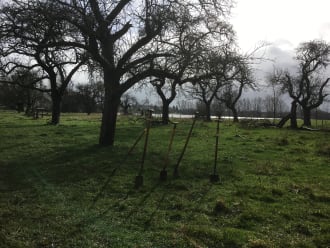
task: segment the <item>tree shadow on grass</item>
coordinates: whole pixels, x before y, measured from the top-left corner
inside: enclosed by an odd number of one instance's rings
[[[119,199],[115,202],[102,211],[96,214],[89,213],[83,217],[72,227],[72,231],[66,233],[66,237],[70,238],[81,235],[89,227],[96,223],[100,220],[106,219],[107,214],[113,210],[115,205],[116,206],[128,199],[133,194],[139,192],[132,187],[132,188],[128,190],[123,198]],[[140,197],[138,197],[139,201],[134,205],[137,206],[127,213],[124,218],[126,224],[132,218],[134,218],[134,215],[138,213],[145,205],[145,204],[152,195],[161,184],[162,183],[157,183],[153,185],[147,193]],[[146,227],[152,220],[152,219],[156,214],[162,202],[165,197],[166,193],[164,193],[155,210],[150,216],[150,218],[144,223]],[[87,210],[93,210],[90,206]]]
[[[136,207],[132,209],[128,213],[126,217],[125,218],[126,222],[131,218],[135,215],[134,214],[138,213],[141,208],[143,208],[143,207],[147,201],[155,191],[161,184],[161,182],[157,182],[154,186],[152,186],[149,192],[143,196],[137,204],[135,204]]]
[[[101,198],[104,192],[111,181],[111,180],[115,175],[116,171],[117,173],[118,167],[115,167],[110,174],[105,182],[102,186],[99,191],[93,199],[91,204],[89,208],[90,209],[92,209],[100,198]]]
[[[115,167],[119,157],[121,156],[120,154],[113,156],[114,152],[107,150],[96,145],[91,145],[89,146],[74,146],[56,149],[50,154],[43,154],[43,151],[33,154],[23,155],[18,154],[16,158],[6,162],[7,163],[0,168],[4,172],[2,175],[5,183],[11,190],[20,190],[25,188],[32,184],[43,183],[38,181],[38,177],[51,184],[55,185],[76,183],[88,179],[104,174],[107,168]],[[111,163],[106,162],[111,160]]]

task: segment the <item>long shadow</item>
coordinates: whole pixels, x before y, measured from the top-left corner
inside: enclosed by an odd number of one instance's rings
[[[83,147],[83,148],[75,146],[69,147],[64,147],[65,151],[61,151],[60,148],[53,151],[51,155],[43,154],[42,152],[34,154],[26,154],[20,155],[20,154],[6,164],[2,169],[6,170],[6,177],[3,182],[13,190],[18,190],[26,188],[27,185],[32,183],[28,179],[31,171],[38,171],[43,178],[51,184],[58,185],[62,183],[70,182],[70,183],[82,181],[90,178],[94,175],[99,174],[101,170],[106,168],[103,166],[97,167],[89,164],[82,166],[81,162],[84,158],[98,153],[106,158],[109,156],[96,145],[91,145],[93,146]],[[38,183],[37,181],[33,181],[33,183]],[[70,164],[66,164],[69,160]]]
[[[153,211],[147,221],[145,221],[144,226],[144,231],[148,230],[150,227],[150,225],[152,221],[156,215],[160,208],[160,207],[162,204],[164,200],[166,195],[167,195],[167,193],[163,193],[163,194],[160,200],[159,200],[155,210]]]
[[[133,209],[129,212],[125,218],[126,222],[127,221],[136,213],[141,209],[152,194],[161,184],[160,182],[154,185],[148,193],[144,195],[144,196],[136,205],[137,207]],[[88,225],[93,223],[97,220],[102,218],[103,217],[111,210],[112,206],[109,206],[109,207],[97,215],[82,219],[77,225],[79,226],[82,225]],[[124,198],[120,199],[115,203],[112,205],[116,205],[128,199],[129,195],[136,191],[132,188],[133,189],[128,190]],[[160,208],[160,203],[159,203],[157,208],[156,210]],[[162,200],[164,199],[165,195],[165,193],[162,198]],[[94,201],[92,206],[96,205],[95,204]],[[90,205],[89,210],[91,210],[91,206]]]
[[[72,231],[66,234],[67,237],[71,237],[76,235],[82,232],[84,227],[85,228],[91,225],[100,219],[103,219],[106,214],[112,209],[112,206],[124,201],[128,199],[129,195],[137,191],[132,188],[132,189],[128,190],[124,198],[120,199],[115,203],[111,206],[110,206],[103,211],[96,215],[88,215],[87,217],[83,217],[77,224],[75,224]],[[136,204],[138,207],[131,210],[126,217],[126,221],[130,218],[131,218],[133,214],[138,212],[138,211],[148,199],[152,194],[159,186],[162,183],[156,183],[151,189],[140,201]],[[161,203],[165,197],[165,193],[164,193],[156,209],[151,215],[149,219],[149,223],[155,215],[159,208],[161,204]]]
[[[128,153],[121,161],[117,163],[117,165],[112,171],[108,177],[108,178],[100,189],[96,196],[94,198],[90,207],[88,208],[90,209],[95,206],[96,203],[100,198],[107,187],[111,181],[111,180],[115,175],[115,174],[121,167],[121,165],[125,163],[128,158],[130,154],[130,153],[134,147],[128,152]]]
[[[88,209],[90,210],[94,207],[96,203],[101,197],[103,193],[109,184],[111,180],[115,175],[115,174],[119,168],[120,167],[117,167],[113,169],[111,173],[108,177],[108,178],[100,189],[98,193],[96,195],[92,201],[92,202]]]
[[[18,124],[6,124],[0,126],[3,128],[13,129],[20,128],[32,128],[45,127],[49,126],[48,124],[44,123],[38,123],[34,124],[26,124],[22,125]]]
[[[137,207],[132,209],[128,214],[125,219],[127,221],[136,213],[143,207],[146,202],[154,192],[161,184],[161,182],[157,182],[146,195],[136,204]]]

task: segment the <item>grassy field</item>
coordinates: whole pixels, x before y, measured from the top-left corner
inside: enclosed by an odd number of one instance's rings
[[[244,127],[226,122],[220,124],[220,142],[218,172],[222,181],[211,185],[209,178],[213,165],[216,123],[197,122],[185,155],[180,166],[180,178],[172,178],[173,169],[182,149],[192,120],[179,121],[168,170],[169,176],[167,182],[159,182],[159,174],[164,162],[172,126],[153,126],[151,131],[144,173],[144,186],[134,190],[134,179],[138,172],[141,161],[143,142],[139,143],[131,155],[127,157],[127,152],[143,129],[143,123],[131,117],[121,117],[118,122],[116,145],[112,148],[104,148],[97,145],[100,121],[100,115],[63,114],[61,126],[46,126],[47,118],[35,120],[17,113],[1,111],[0,119],[0,247],[199,247],[330,247],[330,132],[312,132],[296,130],[254,127]]]

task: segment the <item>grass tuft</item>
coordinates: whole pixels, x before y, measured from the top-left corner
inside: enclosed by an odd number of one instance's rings
[[[326,144],[319,144],[317,147],[317,153],[320,155],[325,156],[329,158],[330,158],[330,144],[328,143]]]
[[[223,199],[218,199],[216,202],[213,210],[215,214],[224,214],[229,212],[229,210]]]
[[[282,137],[277,140],[277,144],[280,146],[288,146],[289,145],[289,141],[287,137]]]

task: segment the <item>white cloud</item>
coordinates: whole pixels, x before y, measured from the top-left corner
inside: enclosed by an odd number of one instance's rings
[[[322,23],[320,26],[318,30],[320,38],[325,40],[330,41],[330,22],[325,22],[327,23]]]
[[[329,14],[330,4],[330,0],[242,0],[236,0],[237,4],[233,11],[232,22],[237,33],[239,43],[244,51],[254,48],[255,44],[262,40],[272,43],[278,40],[286,40],[296,46],[301,42],[316,39],[330,39]]]

